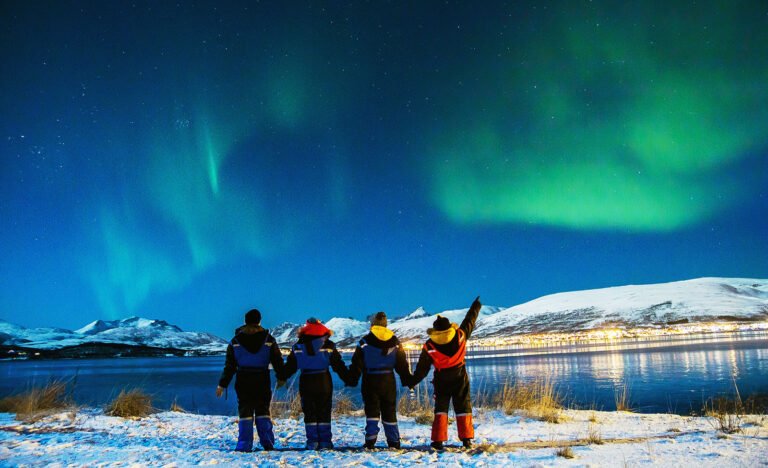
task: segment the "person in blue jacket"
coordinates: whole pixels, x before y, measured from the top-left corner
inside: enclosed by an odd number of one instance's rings
[[[259,440],[264,450],[273,450],[275,441],[270,413],[270,406],[272,395],[269,365],[271,364],[278,378],[284,367],[283,359],[276,341],[267,330],[261,327],[261,314],[259,310],[253,309],[245,314],[245,325],[237,329],[227,348],[225,364],[217,389],[217,398],[221,396],[234,376],[236,376],[235,386],[238,402],[239,424],[239,435],[235,450],[248,452],[253,449],[254,431],[254,417]]]
[[[334,342],[329,339],[333,332],[315,318],[310,318],[298,333],[298,341],[292,348],[280,379],[285,381],[297,371],[301,371],[299,382],[299,391],[304,419],[306,435],[306,448],[312,450],[333,449],[331,423],[333,385],[329,369],[332,368],[345,382],[348,370],[341,357]]]
[[[373,449],[379,433],[379,418],[383,424],[388,447],[399,449],[401,444],[396,412],[397,402],[397,392],[394,371],[400,376],[401,385],[406,387],[411,385],[412,375],[405,352],[397,337],[387,327],[387,315],[383,312],[379,312],[372,317],[370,332],[361,339],[353,355],[346,384],[350,386],[356,386],[361,373],[363,378],[361,389],[366,419],[364,448]]]

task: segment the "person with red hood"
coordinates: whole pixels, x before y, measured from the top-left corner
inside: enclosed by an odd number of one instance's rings
[[[270,413],[270,406],[272,394],[269,367],[270,363],[278,377],[283,371],[283,358],[275,339],[268,331],[260,326],[261,314],[259,310],[253,309],[245,314],[245,325],[235,330],[235,336],[227,347],[225,365],[216,392],[217,397],[221,397],[234,376],[236,376],[235,386],[238,402],[239,424],[239,435],[235,450],[249,452],[253,449],[254,417],[259,440],[264,450],[273,450],[275,441]]]
[[[431,328],[427,330],[429,338],[422,348],[411,385],[411,389],[425,378],[431,367],[435,367],[433,379],[435,404],[431,440],[433,449],[442,450],[447,437],[448,415],[449,405],[452,401],[457,423],[458,434],[465,448],[471,448],[474,435],[469,380],[465,365],[466,344],[474,328],[481,306],[479,295],[472,304],[460,326],[451,322],[446,318],[438,315]]]
[[[298,333],[298,342],[293,346],[285,364],[280,380],[287,381],[297,370],[301,371],[299,382],[299,391],[305,426],[307,450],[333,449],[331,423],[333,384],[329,370],[329,366],[339,375],[342,380],[346,382],[348,371],[334,342],[329,339],[333,332],[315,318],[310,318]]]

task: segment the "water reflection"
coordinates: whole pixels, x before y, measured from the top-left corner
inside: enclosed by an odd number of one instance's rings
[[[638,343],[589,345],[588,349],[550,350],[542,354],[531,354],[525,350],[517,349],[506,355],[497,351],[492,354],[477,355],[469,363],[471,378],[488,386],[497,386],[509,381],[521,380],[526,381],[548,378],[566,395],[569,402],[581,407],[595,406],[610,410],[615,408],[615,391],[626,385],[630,387],[631,402],[638,411],[672,411],[682,413],[700,410],[704,400],[713,396],[733,393],[735,383],[742,395],[768,392],[768,341],[765,334],[757,334],[735,340],[714,340],[709,337],[692,337],[681,340],[659,340],[651,344],[650,349],[641,349]]]
[[[500,349],[474,348],[468,365],[474,391],[489,394],[506,383],[549,378],[572,405],[612,410],[615,406],[614,391],[625,384],[629,386],[633,408],[642,412],[672,411],[684,414],[700,410],[704,401],[713,396],[732,392],[735,381],[743,397],[757,392],[768,394],[768,333],[754,333],[735,336],[694,336],[670,339],[634,340],[624,343],[592,343],[567,346],[526,348],[521,346]],[[105,359],[0,362],[0,396],[15,392],[29,385],[45,383],[51,377],[77,378],[74,397],[81,404],[102,405],[125,386],[142,387],[154,395],[157,407],[166,408],[175,398],[183,408],[204,413],[235,414],[235,398],[217,400],[213,393],[223,362],[223,357],[201,358]],[[359,402],[359,388],[346,390]],[[430,386],[426,383],[419,391],[430,391]],[[337,390],[344,386],[336,379]],[[419,354],[415,352],[410,355],[414,361]],[[285,389],[276,394],[282,397]]]

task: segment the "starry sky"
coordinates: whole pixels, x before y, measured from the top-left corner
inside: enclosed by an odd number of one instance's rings
[[[768,277],[768,4],[762,1],[670,2],[577,1],[455,2],[142,2],[2,1],[0,9],[0,318],[29,326],[79,327],[92,320],[140,316],[165,319],[182,327],[228,335],[251,306],[261,308],[266,326],[318,316],[364,317],[380,309],[396,317],[423,305],[431,312],[467,306],[478,293],[487,304],[511,306],[551,292],[712,276]]]

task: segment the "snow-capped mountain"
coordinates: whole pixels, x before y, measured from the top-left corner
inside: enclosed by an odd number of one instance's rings
[[[609,327],[634,327],[657,326],[689,322],[768,320],[768,280],[723,278],[701,278],[691,280],[649,285],[635,285],[553,294],[502,311],[478,323],[477,336],[491,336],[505,333],[512,334],[577,331]]]
[[[625,286],[552,294],[510,308],[487,306],[482,307],[473,336],[479,338],[537,333],[582,331],[607,327],[654,327],[684,323],[723,321],[768,321],[768,280],[729,278],[701,278],[690,280],[658,284]],[[431,314],[420,307],[411,313],[389,322],[389,327],[403,342],[423,340],[437,315],[445,316],[453,322],[460,323],[468,309],[457,309]],[[334,332],[334,340],[341,346],[353,344],[368,332],[369,321],[333,318],[324,323]],[[295,342],[299,325],[285,322],[271,331],[279,343],[285,345]]]
[[[28,349],[49,351],[91,345],[109,345],[180,350],[206,354],[223,352],[226,348],[226,341],[209,333],[197,332],[186,332],[176,326],[164,321],[137,317],[132,317],[120,320],[108,321],[97,320],[75,331],[50,328],[26,328],[0,320],[0,346],[7,347],[17,346]]]

